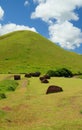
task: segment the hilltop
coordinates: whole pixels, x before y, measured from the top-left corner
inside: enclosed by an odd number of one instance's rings
[[[73,52],[70,52],[63,49],[52,42],[45,38],[39,34],[34,32],[28,31],[18,31],[0,37],[0,73],[23,73],[33,71],[37,71],[46,72],[47,70],[60,68],[65,67],[70,69],[74,72],[82,72],[82,56]]]

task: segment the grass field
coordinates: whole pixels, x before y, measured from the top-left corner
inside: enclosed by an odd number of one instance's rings
[[[14,92],[11,92],[7,93],[7,98],[2,100],[0,100],[0,130],[82,130],[82,79],[76,78],[56,78],[54,77],[49,80],[49,84],[42,84],[39,79],[40,78],[30,78],[28,79],[23,76],[25,75],[21,75],[22,77],[22,79],[18,81],[19,85]],[[63,92],[46,95],[46,91],[49,85],[57,85],[62,87],[63,88]],[[0,80],[6,80],[4,79],[12,80],[14,80],[13,79],[12,75],[2,75],[1,73],[0,78]]]

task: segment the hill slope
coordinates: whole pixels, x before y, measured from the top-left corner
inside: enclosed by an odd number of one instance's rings
[[[61,48],[55,44],[38,34],[30,31],[18,31],[0,37],[0,72],[3,73],[10,73],[8,72],[15,73],[21,73],[29,71],[40,71],[45,72],[50,69],[55,69],[61,67],[66,67],[70,69],[74,72],[82,71],[82,56],[71,52],[69,52]]]

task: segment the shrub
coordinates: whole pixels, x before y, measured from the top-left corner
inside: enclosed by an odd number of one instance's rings
[[[15,87],[11,86],[9,86],[8,89],[8,91],[15,91]]]
[[[59,73],[62,78],[63,76],[66,77],[72,77],[73,75],[71,71],[65,68],[62,68],[58,70]]]
[[[54,77],[55,75],[55,71],[51,70],[50,69],[47,73],[47,75],[51,76],[49,77]]]
[[[47,73],[48,75],[52,77],[56,77],[54,76],[61,77],[72,77],[73,75],[71,71],[65,68],[62,68],[55,71],[51,70],[50,69]]]
[[[0,81],[0,92],[13,91],[17,88],[18,84],[15,80],[2,80],[4,81]]]
[[[6,98],[6,95],[4,93],[0,93],[0,99],[2,99]]]

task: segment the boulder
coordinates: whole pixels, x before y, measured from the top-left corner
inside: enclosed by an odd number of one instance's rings
[[[30,78],[31,76],[31,74],[25,74],[25,77]]]
[[[36,73],[31,73],[30,72],[31,76],[35,77],[39,77],[41,73],[39,72],[34,72]]]
[[[46,79],[41,80],[42,83],[48,83],[50,82]]]
[[[53,93],[62,92],[63,90],[61,87],[53,85],[52,85],[48,87],[46,94]]]
[[[44,78],[49,79],[50,79],[50,76],[48,75],[44,75]]]
[[[14,75],[14,80],[20,80],[21,78],[21,76],[19,75]]]
[[[41,77],[39,78],[41,81],[45,79],[44,77]]]

